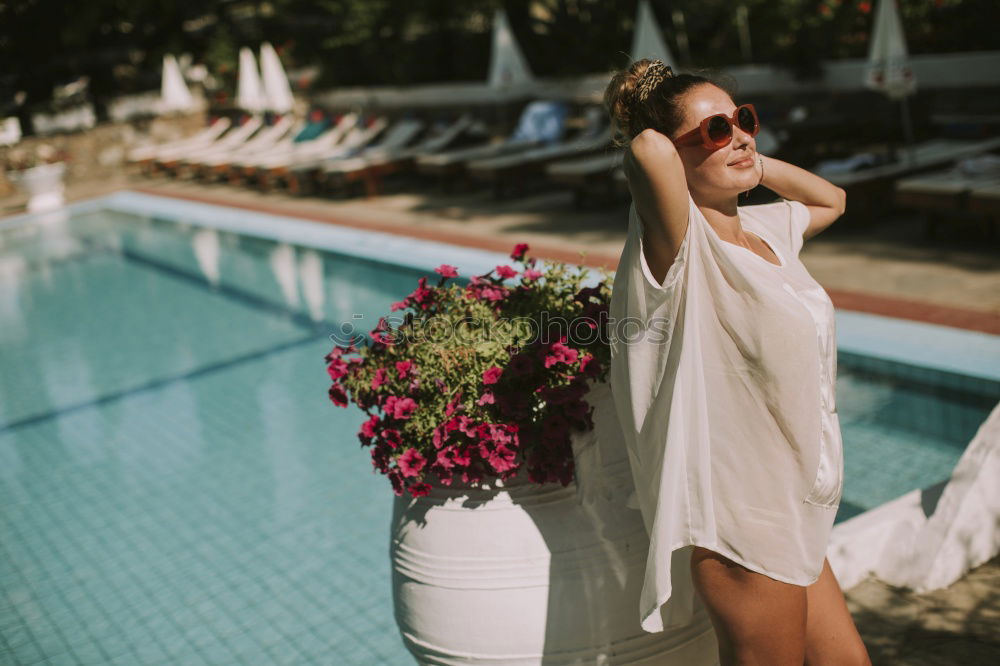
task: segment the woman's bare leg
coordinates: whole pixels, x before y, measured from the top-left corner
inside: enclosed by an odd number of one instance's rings
[[[848,608],[842,591],[827,560],[824,559],[823,571],[816,582],[806,588],[808,603],[806,638],[806,666],[871,666],[871,661]]]
[[[691,560],[691,572],[696,589],[709,613],[718,637],[721,666],[802,666],[806,655],[807,599],[806,587],[782,582],[752,571],[711,550],[694,545]]]

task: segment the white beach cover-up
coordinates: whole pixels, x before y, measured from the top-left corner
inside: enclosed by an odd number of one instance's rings
[[[781,581],[806,586],[819,578],[843,485],[843,452],[835,398],[836,354],[833,302],[798,259],[810,213],[801,202],[786,200],[738,208],[742,227],[763,239],[781,260],[780,267],[744,247],[720,239],[689,194],[689,227],[675,260],[661,284],[655,283],[642,250],[642,222],[633,203],[629,212],[628,235],[614,281],[611,302],[611,350],[610,385],[636,487],[630,504],[640,509],[650,540],[639,610],[642,629],[651,633],[688,622],[699,602],[690,579],[690,548],[673,552],[691,544],[711,549],[757,572]]]

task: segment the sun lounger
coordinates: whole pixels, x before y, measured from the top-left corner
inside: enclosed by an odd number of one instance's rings
[[[139,146],[130,150],[127,157],[128,161],[143,164],[150,163],[165,151],[179,149],[177,148],[192,149],[207,145],[216,140],[227,130],[231,127],[232,123],[230,119],[225,117],[219,117],[207,127],[195,135],[178,140],[154,145]]]
[[[314,177],[324,164],[331,160],[355,155],[378,138],[389,125],[389,120],[383,116],[374,119],[366,125],[358,124],[347,133],[343,140],[326,152],[321,155],[298,161],[288,167],[286,178],[289,190],[293,194],[303,193],[314,181]]]
[[[354,171],[360,166],[377,159],[391,159],[396,153],[412,143],[426,128],[426,122],[413,118],[405,118],[400,120],[383,134],[379,141],[370,144],[353,156],[326,161],[319,170],[319,180],[328,187],[337,187],[345,184],[344,174]]]
[[[278,119],[274,124],[259,130],[254,136],[243,143],[231,148],[227,148],[206,152],[197,153],[189,159],[184,160],[184,166],[195,175],[211,178],[227,171],[231,162],[247,158],[266,151],[273,147],[295,127],[295,119],[288,114]]]
[[[293,146],[285,151],[279,151],[256,157],[243,166],[247,180],[256,179],[258,185],[261,189],[268,190],[276,179],[287,178],[291,167],[298,163],[306,163],[332,152],[357,126],[359,119],[358,113],[349,113],[341,116],[333,127],[329,129],[316,138]]]
[[[619,149],[609,153],[599,154],[587,157],[561,160],[548,164],[545,169],[546,178],[551,182],[569,187],[574,193],[574,202],[579,208],[588,196],[595,193],[603,193],[610,198],[616,190],[615,173],[620,171],[623,152]]]
[[[909,159],[910,150],[904,147],[899,150],[899,160],[894,162],[848,172],[832,173],[816,172],[834,184],[844,188],[876,181],[893,180],[906,175],[935,169],[960,159],[1000,148],[1000,137],[981,141],[946,139],[937,139],[915,145],[912,149],[913,159]]]
[[[497,157],[538,147],[560,141],[565,127],[566,105],[560,102],[536,101],[527,105],[520,116],[517,127],[510,136],[499,142],[419,157],[416,161],[417,168],[421,173],[442,176],[454,176],[462,173],[469,162]]]
[[[943,218],[976,218],[986,222],[988,235],[994,233],[994,225],[1000,212],[1000,156],[988,154],[963,160],[948,169],[922,174],[899,180],[895,183],[894,200],[897,205],[919,211],[925,222],[925,234],[928,238],[933,237],[937,225]]]
[[[245,117],[242,124],[225,133],[221,137],[204,148],[193,151],[194,155],[220,149],[231,149],[246,142],[249,138],[263,126],[263,119],[258,116]],[[172,170],[183,160],[191,156],[192,151],[181,147],[165,151],[158,155],[153,164],[157,169]]]
[[[474,178],[492,183],[495,194],[498,198],[503,195],[505,187],[513,181],[522,181],[530,177],[541,174],[548,163],[564,158],[585,156],[609,149],[613,131],[601,115],[591,115],[583,129],[573,139],[560,143],[540,147],[508,155],[470,162],[467,166],[468,173]]]
[[[413,166],[414,160],[423,155],[429,155],[443,150],[454,143],[468,130],[474,126],[475,122],[471,114],[463,114],[459,119],[436,130],[432,129],[424,139],[410,147],[403,147],[391,150],[366,151],[359,156],[341,159],[327,166],[325,171],[328,182],[332,181],[336,184],[348,185],[354,182],[363,182],[367,197],[377,196],[381,180],[384,176],[402,171]]]

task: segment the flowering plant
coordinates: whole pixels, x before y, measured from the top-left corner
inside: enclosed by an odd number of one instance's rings
[[[332,383],[328,394],[333,403],[345,408],[351,400],[369,415],[357,434],[363,447],[370,446],[373,467],[389,477],[395,494],[426,495],[430,490],[427,474],[433,474],[442,485],[450,485],[455,477],[472,486],[496,478],[508,480],[524,467],[530,482],[569,484],[575,477],[571,433],[593,429],[592,408],[584,399],[589,381],[604,381],[611,354],[606,335],[610,288],[607,272],[597,286],[582,287],[588,269],[574,270],[562,263],[548,262],[539,270],[522,242],[509,256],[523,267],[520,272],[505,264],[462,285],[448,280],[459,277],[455,266],[443,265],[434,270],[441,276],[434,287],[421,277],[417,289],[391,308],[407,311],[395,327],[383,316],[363,346],[337,345],[325,358]]]

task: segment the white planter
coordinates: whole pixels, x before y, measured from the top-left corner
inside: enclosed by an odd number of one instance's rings
[[[34,212],[53,210],[61,207],[65,204],[64,193],[65,189],[63,180],[65,171],[65,162],[56,162],[9,173],[10,179],[28,194],[27,211]]]
[[[703,666],[717,665],[718,643],[708,615],[699,602],[691,623],[651,635],[639,626],[639,599],[649,542],[639,511],[626,507],[624,492],[608,501],[579,502],[576,485],[534,484],[520,476],[495,489],[434,485],[428,497],[395,497],[390,547],[395,618],[405,644],[419,664],[580,664],[623,664]],[[620,489],[629,472],[624,451],[605,446],[598,472]],[[577,478],[590,485],[583,477],[578,455]]]

